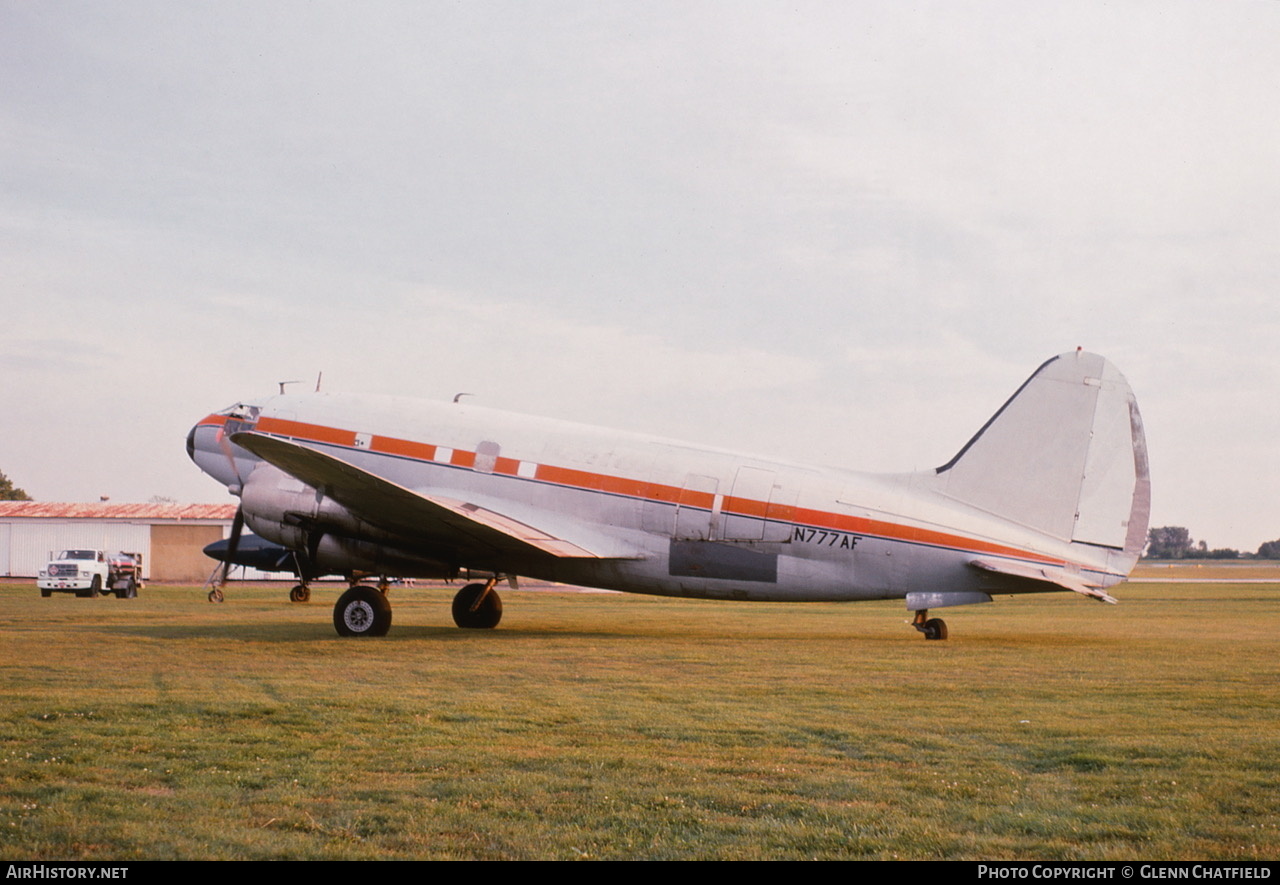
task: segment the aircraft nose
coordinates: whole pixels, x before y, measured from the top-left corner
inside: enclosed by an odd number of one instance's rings
[[[189,458],[195,463],[195,438],[197,429],[199,425],[193,425],[186,438],[186,450]]]

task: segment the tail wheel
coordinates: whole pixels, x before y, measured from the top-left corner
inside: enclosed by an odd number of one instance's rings
[[[298,584],[292,588],[289,594],[290,601],[297,603],[304,603],[309,601],[310,597],[310,592],[309,587],[305,584]]]
[[[499,624],[502,614],[502,605],[499,595],[486,584],[475,583],[464,586],[455,596],[452,605],[452,614],[457,627],[472,629],[493,629]]]
[[[928,618],[928,609],[920,609],[915,611],[912,626],[923,635],[926,640],[945,640],[948,636],[947,624],[941,618]]]
[[[347,590],[338,600],[334,609],[334,626],[339,635],[346,637],[373,636],[383,636],[389,631],[392,619],[391,605],[382,594],[375,589],[367,586],[356,586]]]

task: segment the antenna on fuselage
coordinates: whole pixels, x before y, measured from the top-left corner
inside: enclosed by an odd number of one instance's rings
[[[453,398],[452,403],[459,403],[460,399],[465,396],[474,396],[474,394],[465,392],[458,392]]]
[[[317,375],[317,379],[315,388],[315,392],[320,392],[321,388],[322,370]]]
[[[281,381],[277,382],[279,386],[279,392],[282,396],[285,392],[285,388],[286,384],[301,383],[300,381],[296,380],[289,381]]]

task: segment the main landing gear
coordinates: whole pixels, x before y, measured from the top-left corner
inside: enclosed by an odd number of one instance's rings
[[[339,635],[345,637],[384,636],[390,630],[392,619],[392,608],[384,593],[373,587],[366,585],[354,584],[339,597],[334,609],[333,618],[335,629]]]
[[[452,604],[452,614],[457,627],[475,629],[491,629],[497,627],[502,615],[502,604],[498,593],[493,589],[499,579],[496,575],[483,584],[477,583],[466,585],[456,594]]]
[[[333,621],[337,633],[344,637],[383,636],[390,630],[392,619],[391,605],[386,596],[389,584],[384,577],[376,587],[353,582],[339,598],[334,608]],[[473,629],[491,629],[497,626],[502,617],[502,605],[500,597],[494,589],[500,578],[496,575],[483,583],[472,583],[461,588],[455,596],[452,605],[452,615],[458,627]]]
[[[927,609],[915,611],[912,626],[923,634],[926,640],[945,640],[948,636],[947,624],[941,618],[929,618]]]

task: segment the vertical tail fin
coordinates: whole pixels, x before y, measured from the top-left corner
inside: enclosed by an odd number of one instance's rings
[[[1145,544],[1149,515],[1150,488],[1144,430],[1134,395],[1120,371],[1099,355],[1078,351],[1051,358],[1036,371],[948,463],[935,470],[941,493],[1063,540],[1117,550],[1130,568]]]

